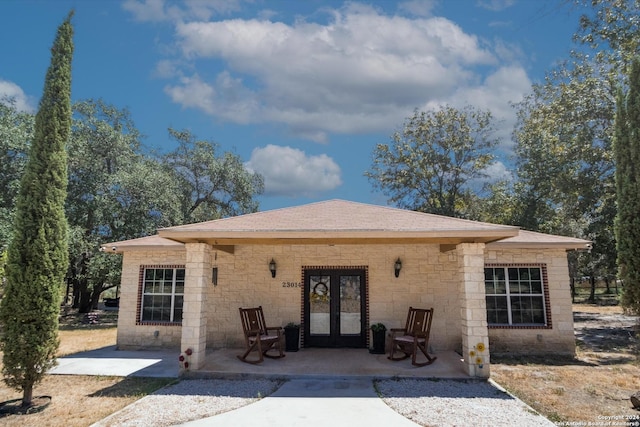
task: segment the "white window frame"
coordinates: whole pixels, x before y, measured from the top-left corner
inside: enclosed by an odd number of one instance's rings
[[[176,293],[177,272],[182,269],[183,273],[183,277],[184,277],[185,267],[161,266],[149,266],[143,268],[142,275],[142,291],[140,303],[140,323],[174,323],[181,324],[182,320],[175,321],[176,297],[181,296],[183,297],[183,305],[184,303],[184,278],[183,280],[183,293]],[[164,320],[146,319],[144,318],[145,310],[144,301],[146,296],[171,296],[170,311],[170,320]],[[147,281],[147,270],[173,270],[171,284],[171,292],[145,292]]]
[[[524,327],[548,327],[550,323],[547,310],[548,286],[545,272],[543,266],[537,265],[487,265],[484,269],[500,269],[504,270],[505,280],[505,293],[486,293],[484,297],[498,297],[506,299],[507,309],[508,323],[492,323],[487,315],[488,326],[492,326]],[[512,296],[533,297],[541,299],[544,319],[544,323],[513,323],[513,310],[511,301]],[[539,272],[541,283],[541,291],[538,293],[511,293],[510,287],[509,269],[522,269],[520,268],[537,269]],[[489,310],[487,306],[487,312]]]

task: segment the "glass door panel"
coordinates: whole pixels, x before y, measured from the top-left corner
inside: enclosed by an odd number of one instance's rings
[[[329,335],[331,331],[331,327],[330,323],[331,317],[330,303],[331,293],[331,277],[324,275],[312,275],[309,279],[309,326],[311,335]]]
[[[305,270],[304,278],[305,292],[305,345],[321,347],[366,347],[366,341],[366,282],[366,272],[362,269],[344,269],[326,269]]]
[[[361,292],[360,276],[348,276],[342,275],[340,278],[340,299],[339,303],[340,309],[340,335],[360,334],[362,321]]]

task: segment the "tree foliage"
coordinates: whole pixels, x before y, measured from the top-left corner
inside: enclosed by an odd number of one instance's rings
[[[213,142],[199,139],[187,130],[178,131],[170,128],[168,133],[178,144],[176,149],[164,157],[164,161],[175,179],[182,223],[191,223],[254,212],[258,209],[258,203],[253,199],[255,195],[262,193],[264,186],[262,176],[246,171],[241,160],[237,155],[227,152],[219,157],[216,152],[218,146]]]
[[[366,173],[373,185],[389,197],[389,201],[403,208],[456,217],[468,217],[473,203],[473,185],[482,186],[481,180],[487,177],[486,170],[495,159],[492,150],[498,142],[493,136],[494,130],[493,118],[490,112],[468,107],[460,109],[447,106],[437,111],[421,112],[415,111],[413,115],[406,120],[401,131],[394,133],[389,144],[378,144],[374,151],[372,169]]]
[[[613,163],[611,153],[611,132],[614,99],[611,82],[597,63],[578,61],[565,63],[548,75],[544,85],[533,85],[533,93],[517,105],[519,121],[514,133],[517,159],[517,193],[519,197],[519,211],[514,219],[515,223],[531,230],[570,235],[577,235],[594,218],[600,215],[607,194],[613,192]]]
[[[638,243],[640,239],[640,171],[638,167],[640,160],[640,60],[636,59],[632,64],[629,76],[629,88],[625,99],[620,89],[617,100],[617,111],[615,125],[615,145],[617,204],[618,208],[615,225],[615,230],[617,241],[619,276],[622,280],[624,285],[622,304],[637,314],[640,314],[640,247]]]
[[[52,49],[51,62],[47,72],[43,94],[35,120],[35,132],[17,200],[14,234],[8,249],[7,284],[0,306],[0,316],[4,328],[1,342],[3,353],[3,372],[5,383],[23,392],[22,404],[27,407],[32,403],[33,385],[40,381],[49,368],[53,366],[58,345],[58,320],[62,286],[68,265],[67,224],[64,208],[67,191],[67,154],[65,148],[70,133],[71,117],[71,65],[73,53],[73,29],[71,23],[72,12],[59,28]]]
[[[67,211],[71,228],[70,239],[70,285],[73,290],[73,305],[84,313],[97,306],[101,293],[119,283],[120,262],[119,257],[98,252],[100,245],[106,242],[130,239],[154,234],[158,228],[198,221],[202,221],[254,211],[258,208],[253,197],[263,189],[261,176],[248,173],[237,156],[228,153],[218,156],[213,143],[199,140],[189,132],[170,130],[170,135],[178,141],[178,148],[164,156],[154,156],[144,151],[140,141],[141,137],[127,110],[121,110],[100,100],[88,100],[74,104],[75,117],[70,145],[69,193]]]
[[[573,39],[579,44],[567,60],[548,73],[543,84],[533,86],[533,93],[518,105],[519,124],[515,132],[518,172],[514,193],[517,197],[518,213],[513,222],[529,229],[587,238],[594,242],[591,253],[573,257],[579,265],[571,267],[580,275],[597,276],[607,281],[615,279],[616,270],[616,245],[613,227],[616,212],[615,167],[612,149],[616,88],[625,81],[624,71],[637,48],[640,35],[637,30],[640,2],[626,0],[572,0],[582,13],[578,30]]]
[[[70,145],[69,178],[69,196],[67,202],[67,213],[71,227],[70,240],[70,284],[73,289],[73,306],[84,313],[96,307],[102,292],[117,285],[119,281],[120,257],[98,253],[99,246],[106,241],[122,240],[153,234],[157,228],[173,225],[179,220],[174,182],[159,162],[141,152],[140,136],[127,110],[121,110],[100,100],[87,100],[74,104],[75,117]]]
[[[14,100],[10,99],[0,99],[0,166],[0,213],[0,253],[6,250],[10,240],[13,224],[13,215],[20,184],[20,178],[23,173],[27,156],[28,142],[32,140],[34,118],[32,114],[17,111]]]
[[[612,71],[621,74],[627,74],[623,71],[629,66],[637,53],[640,46],[640,1],[636,0],[574,0],[575,5],[582,8],[578,31],[574,36],[574,40],[587,47],[596,54],[596,59],[600,62],[612,64],[622,64],[622,68],[613,68]]]

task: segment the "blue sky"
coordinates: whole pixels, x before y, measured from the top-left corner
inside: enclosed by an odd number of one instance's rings
[[[124,0],[1,0],[0,95],[15,96],[19,108],[34,111],[40,98],[55,30],[73,8],[75,27],[72,100],[99,98],[119,108],[128,109],[147,146],[169,152],[174,144],[168,137],[167,128],[188,129],[200,138],[216,141],[222,150],[236,152],[250,169],[265,175],[265,194],[259,197],[261,210],[336,198],[386,205],[385,195],[375,192],[363,172],[370,168],[375,144],[385,143],[415,109],[426,110],[447,104],[457,107],[469,105],[491,110],[500,121],[500,156],[506,160],[512,146],[510,135],[516,117],[509,103],[516,102],[558,61],[567,57],[579,18],[558,0],[425,0],[358,2],[307,0]],[[491,173],[499,177],[505,171],[499,164]]]

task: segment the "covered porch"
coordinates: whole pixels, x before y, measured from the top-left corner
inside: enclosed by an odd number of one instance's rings
[[[399,378],[470,379],[461,355],[453,351],[443,351],[436,353],[437,360],[430,365],[421,367],[412,366],[410,359],[399,361],[387,360],[387,354],[370,354],[367,349],[342,348],[302,348],[296,352],[287,352],[283,359],[266,359],[261,364],[253,365],[241,362],[236,356],[245,350],[240,348],[223,349],[208,350],[203,367],[193,371],[184,371],[180,374],[190,378],[227,378],[238,379],[257,376],[268,378],[333,377]]]
[[[532,344],[542,351],[571,350],[574,345],[565,250],[587,247],[588,241],[521,231],[516,227],[476,222],[378,206],[336,200],[162,229],[158,235],[104,245],[103,250],[124,254],[117,344],[122,348],[177,348],[190,354],[190,375],[199,370],[205,375],[264,374],[279,376],[308,374],[339,375],[367,375],[445,377],[455,376],[488,378],[490,374],[490,350],[485,289],[485,264],[504,269],[537,269],[542,280],[524,296],[531,299],[532,293],[542,313],[541,320],[512,325],[510,320],[493,331],[493,342],[505,350],[523,350]],[[435,308],[429,343],[438,361],[422,369],[369,354],[367,335],[372,324],[381,323],[390,328],[402,327],[409,307]],[[257,367],[240,362],[236,357],[243,335],[237,308],[264,306],[267,327],[300,324],[303,349],[280,360],[269,360]],[[329,311],[311,308],[319,295]],[[329,315],[328,327],[315,321],[318,314]],[[341,343],[341,338],[354,335],[358,343]],[[359,319],[359,329],[348,319]],[[328,342],[311,342],[320,336]],[[499,301],[510,301],[504,293]],[[322,282],[323,293],[315,292]]]

